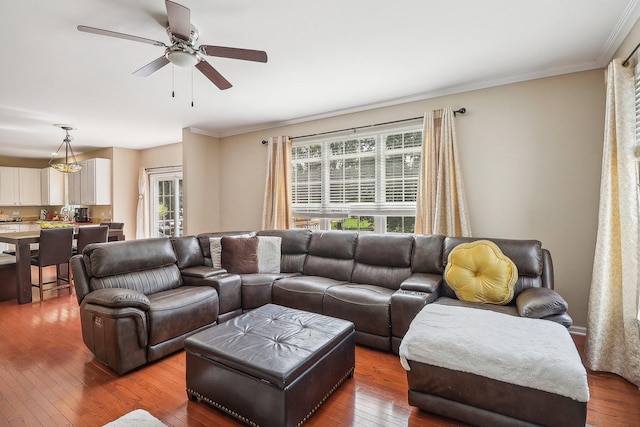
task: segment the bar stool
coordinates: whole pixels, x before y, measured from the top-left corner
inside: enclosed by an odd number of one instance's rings
[[[72,227],[67,228],[47,229],[41,230],[40,234],[39,249],[37,253],[31,257],[31,265],[38,266],[39,278],[39,284],[33,284],[39,288],[40,301],[43,301],[44,284],[55,283],[55,286],[47,288],[47,291],[68,288],[71,295],[70,277],[61,277],[61,270],[60,266],[68,263],[72,255],[72,249],[73,235],[74,231]],[[47,282],[43,282],[43,267],[56,265],[56,281]],[[61,281],[66,282],[61,285]]]
[[[77,240],[77,245],[74,251],[74,254],[82,254],[85,246],[92,243],[96,243],[107,242],[109,230],[109,227],[106,225],[102,225],[98,226],[93,226],[79,227],[78,231]]]

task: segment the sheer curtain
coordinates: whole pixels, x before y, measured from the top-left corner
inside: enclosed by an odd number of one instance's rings
[[[615,59],[607,69],[606,111],[597,236],[589,301],[586,346],[586,364],[590,369],[613,372],[640,386],[640,333],[637,320],[639,299],[638,249],[639,239],[638,197],[636,163],[634,73],[632,67],[623,67],[621,59]]]
[[[148,203],[147,192],[148,194],[147,187],[148,183],[146,170],[144,168],[140,168],[139,172],[138,189],[139,190],[137,206],[136,225],[136,239],[140,239],[148,237],[148,228],[146,224],[148,216],[147,209]]]
[[[268,144],[268,158],[262,224],[262,230],[275,229],[288,229],[293,227],[292,200],[291,187],[292,189],[291,142],[289,136],[269,137]]]
[[[457,151],[453,109],[448,107],[440,110],[426,112],[424,118],[423,143],[420,174],[418,184],[415,232],[419,234],[438,234],[450,236],[471,236],[471,229],[466,198]]]

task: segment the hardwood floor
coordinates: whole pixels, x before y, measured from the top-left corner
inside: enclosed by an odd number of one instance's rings
[[[77,299],[63,290],[56,297],[56,292],[45,293],[45,301],[40,303],[35,292],[34,303],[20,306],[12,301],[0,303],[0,426],[100,426],[138,408],[145,409],[169,426],[235,426],[240,425],[233,419],[203,404],[188,401],[185,389],[185,355],[182,351],[136,371],[120,377],[95,359],[82,342]],[[327,426],[461,426],[457,422],[429,414],[407,405],[406,376],[397,356],[357,346],[355,377],[343,384],[305,425],[312,427]],[[622,426],[640,426],[640,391],[630,383],[613,374],[589,372],[590,398],[587,423],[597,427]],[[585,338],[575,337],[581,352]]]

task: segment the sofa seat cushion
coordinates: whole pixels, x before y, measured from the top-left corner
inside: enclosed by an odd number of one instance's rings
[[[386,337],[390,336],[390,301],[395,290],[379,286],[353,283],[348,283],[327,288],[323,303],[323,314],[348,320],[355,324],[357,331]]]
[[[209,324],[214,324],[217,320],[219,300],[215,288],[204,286],[182,286],[178,288],[149,295],[150,307],[148,314],[149,318],[149,345],[154,345],[179,336]]]
[[[317,313],[323,313],[323,301],[326,290],[331,287],[342,284],[347,282],[319,276],[302,276],[285,278],[275,281],[272,288],[272,303]]]
[[[253,274],[244,274],[240,275],[242,284],[242,291],[241,295],[242,301],[242,309],[245,310],[255,309],[272,301],[272,285],[274,281],[282,278],[300,275],[297,273],[255,273]]]

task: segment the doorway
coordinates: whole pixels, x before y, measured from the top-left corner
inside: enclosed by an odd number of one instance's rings
[[[151,207],[150,211],[151,217],[151,237],[171,237],[183,235],[183,186],[182,171],[181,168],[170,171],[164,171],[161,173],[149,173],[151,200]]]

